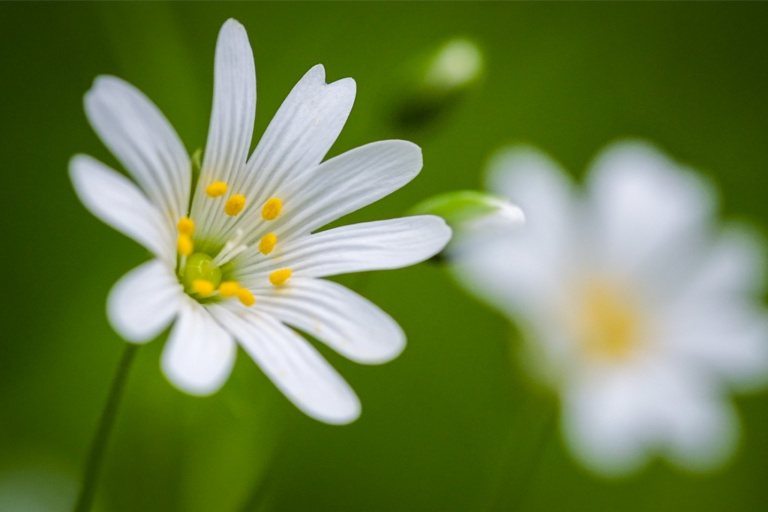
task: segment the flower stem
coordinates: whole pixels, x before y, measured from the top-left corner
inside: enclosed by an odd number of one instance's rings
[[[122,398],[125,383],[138,346],[127,342],[125,347],[97,428],[84,469],[82,485],[77,502],[74,508],[74,512],[86,512],[90,510],[95,494],[97,482],[104,455]]]
[[[524,510],[524,505],[533,484],[546,448],[554,434],[557,421],[557,409],[553,409],[545,412],[539,428],[531,439],[521,443],[520,431],[511,430],[510,436],[501,448],[502,456],[500,471],[492,483],[487,502],[480,509],[486,511],[504,510],[509,511]],[[522,446],[526,447],[522,451],[514,449]]]

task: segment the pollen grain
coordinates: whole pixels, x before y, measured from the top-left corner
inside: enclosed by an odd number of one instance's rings
[[[240,287],[236,281],[223,281],[219,286],[219,292],[222,298],[229,298],[237,296],[239,292]]]
[[[280,269],[273,272],[268,276],[270,281],[273,285],[278,286],[284,284],[290,277],[292,272],[288,267],[284,269]]]
[[[184,256],[188,256],[192,254],[194,249],[194,244],[191,238],[188,234],[182,233],[178,236],[177,243],[177,248],[179,253]]]
[[[185,235],[190,236],[192,235],[194,231],[195,225],[191,218],[187,217],[182,217],[179,221],[177,225],[178,232]]]
[[[278,198],[272,196],[265,204],[262,210],[262,217],[266,220],[273,220],[278,217],[281,211],[282,207],[282,201]]]
[[[269,254],[274,248],[277,242],[277,238],[275,234],[270,233],[261,238],[258,248],[260,252],[265,255]]]
[[[195,279],[192,284],[193,291],[202,297],[207,297],[214,293],[215,288],[214,285],[211,281],[204,279]]]
[[[251,306],[257,301],[251,292],[245,288],[240,288],[237,293],[237,296],[241,303],[246,306]]]
[[[235,216],[239,214],[243,209],[245,205],[246,200],[244,196],[240,194],[236,194],[231,196],[227,201],[224,208],[226,214],[230,216]]]
[[[214,197],[219,197],[225,194],[228,188],[227,184],[221,181],[217,181],[210,184],[206,187],[206,194],[211,197],[216,198]]]

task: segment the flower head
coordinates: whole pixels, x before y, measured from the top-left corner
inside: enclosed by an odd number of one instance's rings
[[[622,474],[637,469],[654,454],[662,455],[683,468],[704,469],[721,464],[732,451],[738,432],[737,414],[723,395],[728,388],[756,387],[768,376],[768,315],[758,300],[764,283],[762,247],[752,232],[731,225],[720,231],[713,230],[714,193],[703,180],[645,143],[625,142],[608,147],[598,157],[588,176],[585,193],[580,193],[557,164],[535,149],[522,147],[501,151],[491,166],[490,189],[520,205],[526,213],[527,225],[502,235],[480,233],[462,245],[455,273],[462,283],[522,325],[527,335],[528,361],[536,374],[559,392],[562,402],[562,425],[567,445],[584,464],[601,473]]]
[[[85,97],[86,115],[99,136],[127,170],[134,182],[86,155],[74,156],[69,168],[77,195],[95,216],[148,248],[156,258],[131,271],[115,285],[108,300],[108,316],[115,329],[128,340],[139,344],[151,340],[175,320],[162,359],[162,368],[172,384],[192,394],[207,395],[220,389],[232,369],[238,342],[291,401],[306,413],[328,423],[347,423],[359,415],[359,402],[353,391],[309,343],[285,324],[305,331],[354,361],[376,365],[398,356],[406,341],[398,324],[376,306],[351,291],[322,277],[352,272],[403,267],[427,259],[442,249],[451,236],[447,225],[435,216],[420,216],[351,225],[314,233],[318,228],[394,192],[415,177],[422,167],[421,150],[410,142],[394,140],[371,143],[322,162],[346,121],[355,98],[355,82],[348,78],[326,85],[323,66],[314,66],[291,91],[249,158],[255,116],[256,88],[253,57],[245,29],[233,19],[223,24],[216,47],[213,110],[199,177],[194,184],[191,159],[169,122],[141,92],[116,77],[100,76]]]

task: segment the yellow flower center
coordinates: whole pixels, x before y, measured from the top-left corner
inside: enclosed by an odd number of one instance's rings
[[[577,314],[576,325],[580,346],[588,356],[605,360],[615,361],[627,359],[637,348],[640,341],[641,327],[641,313],[637,305],[627,293],[614,285],[598,281],[589,281],[580,294],[581,300]]]

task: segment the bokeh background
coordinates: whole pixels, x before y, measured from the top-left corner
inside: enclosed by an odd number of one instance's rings
[[[768,4],[275,3],[63,4],[1,3],[0,8],[0,123],[2,300],[0,323],[0,510],[67,510],[72,505],[80,469],[122,350],[122,342],[105,321],[105,296],[116,279],[148,257],[143,248],[94,219],[77,201],[67,177],[67,160],[78,151],[117,165],[85,121],[81,97],[98,74],[115,74],[138,86],[163,110],[191,151],[204,145],[210,108],[214,44],[222,21],[234,16],[247,27],[254,51],[258,79],[257,134],[262,131],[291,87],[311,65],[324,63],[329,80],[353,76],[359,85],[355,109],[332,154],[383,138],[409,138],[422,146],[426,166],[413,184],[345,220],[356,221],[399,216],[423,198],[445,191],[479,187],[486,158],[500,145],[520,140],[537,144],[580,176],[597,149],[620,136],[638,136],[655,141],[671,155],[704,171],[720,185],[724,214],[768,226]],[[330,427],[300,414],[242,353],[225,389],[210,398],[187,397],[167,383],[158,368],[161,340],[140,348],[107,456],[97,498],[98,510],[125,512],[263,510],[353,511],[500,510],[768,510],[768,396],[764,393],[737,398],[743,425],[742,445],[729,466],[711,475],[690,475],[658,462],[636,477],[610,481],[586,473],[565,451],[558,432],[548,427],[557,405],[555,398],[524,378],[511,357],[517,340],[503,319],[459,290],[438,265],[423,264],[412,268],[340,279],[390,312],[406,330],[410,345],[400,358],[385,366],[361,367],[319,347],[362,397],[363,415],[354,425]],[[485,57],[484,75],[466,94],[418,126],[392,122],[421,56],[456,36],[470,37]]]

